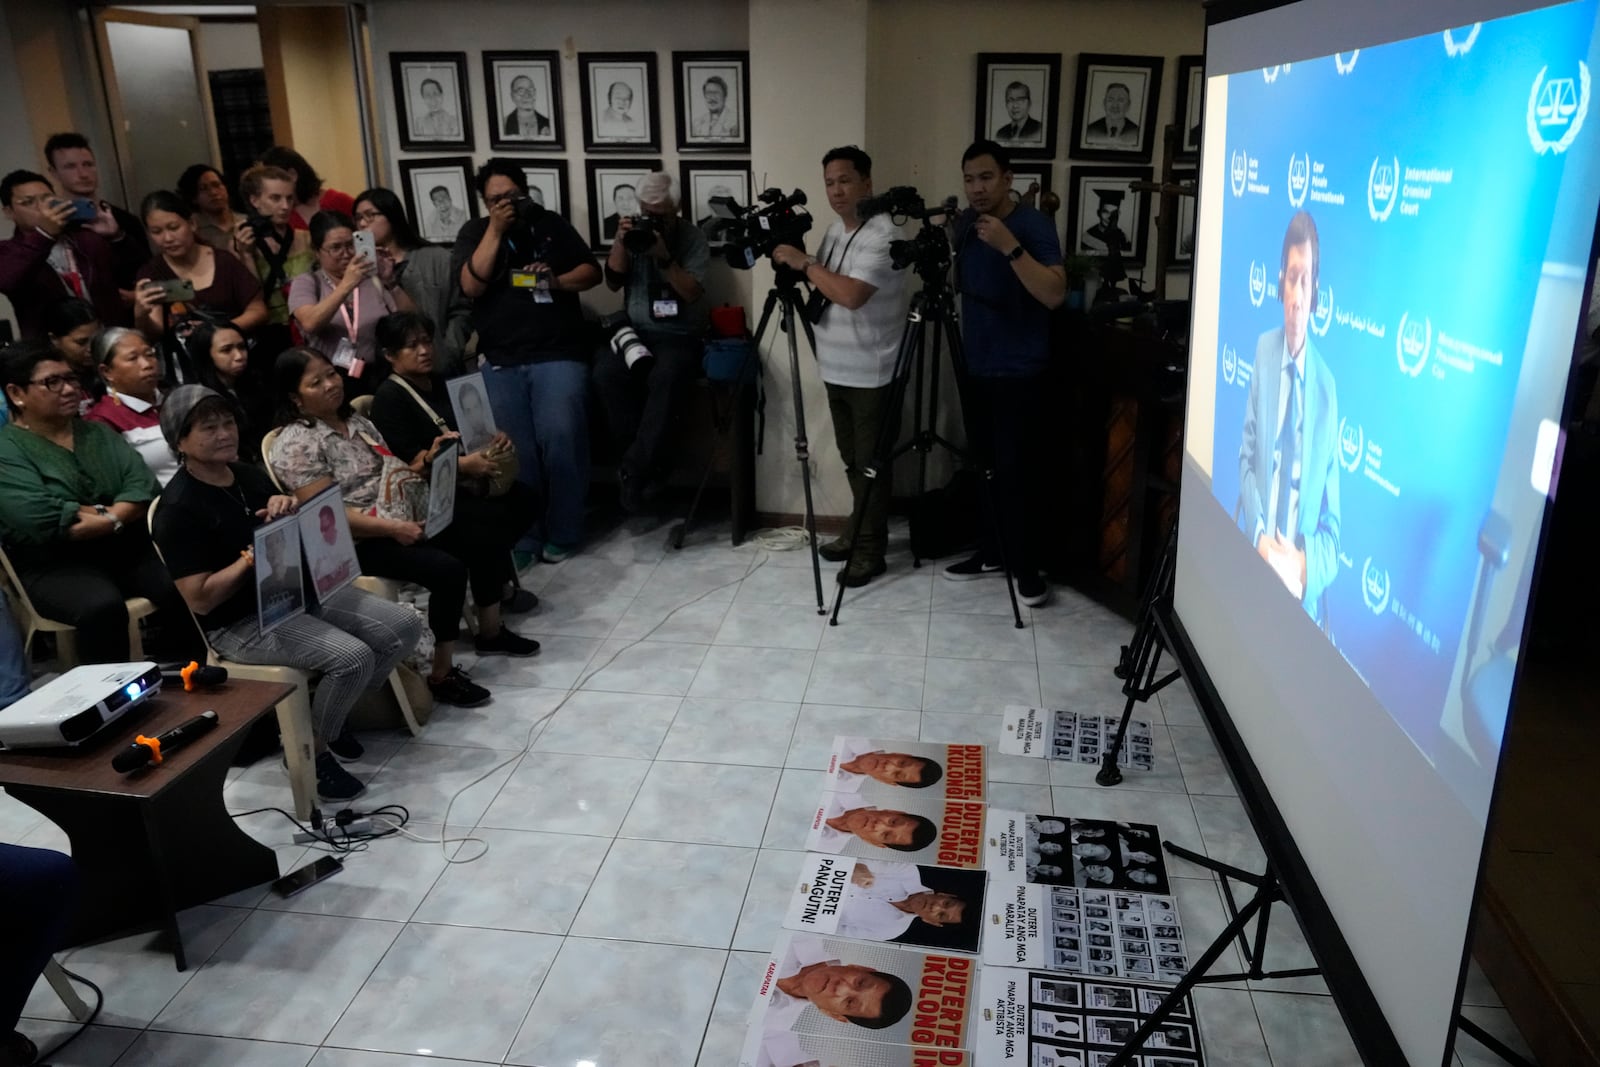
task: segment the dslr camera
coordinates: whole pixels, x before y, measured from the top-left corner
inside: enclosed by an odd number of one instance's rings
[[[779,245],[790,245],[804,249],[804,236],[813,226],[813,217],[805,210],[806,194],[798,189],[787,195],[777,188],[770,188],[759,194],[756,203],[747,208],[739,205],[731,196],[710,197],[709,205],[714,216],[723,221],[722,231],[725,236],[724,256],[734,269],[750,269],[760,260],[765,258]]]
[[[623,246],[629,253],[638,254],[647,252],[654,246],[657,235],[663,231],[662,223],[654,216],[643,214],[629,216],[632,227],[622,238]]]

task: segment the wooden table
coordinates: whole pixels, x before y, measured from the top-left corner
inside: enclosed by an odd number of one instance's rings
[[[65,830],[81,877],[80,901],[70,932],[70,943],[77,944],[131,928],[161,926],[170,936],[178,971],[188,967],[177,919],[180,910],[278,877],[276,854],[241,830],[224,808],[223,789],[226,772],[249,727],[291,691],[289,685],[239,680],[215,689],[185,693],[180,686],[167,686],[162,693],[79,749],[0,754],[0,787]],[[219,726],[166,758],[163,763],[126,775],[111,769],[111,759],[141,733],[154,736],[208,709],[216,711]]]

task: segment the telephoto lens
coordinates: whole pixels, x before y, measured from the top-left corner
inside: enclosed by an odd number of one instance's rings
[[[649,251],[654,246],[659,227],[657,220],[647,215],[631,216],[632,229],[623,236],[624,247],[631,253],[637,254]]]
[[[610,342],[613,351],[622,358],[628,370],[638,373],[645,371],[651,366],[654,356],[631,326],[623,325],[613,335]]]

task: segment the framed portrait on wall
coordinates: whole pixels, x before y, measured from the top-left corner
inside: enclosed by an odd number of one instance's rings
[[[750,146],[748,52],[676,52],[672,53],[677,130],[678,151],[748,151]]]
[[[1171,268],[1189,270],[1193,266],[1197,198],[1192,196],[1178,196],[1173,199],[1174,225],[1167,230],[1168,250],[1168,263]],[[1197,181],[1197,169],[1193,167],[1183,168],[1174,168],[1171,173],[1171,180],[1176,183],[1194,186]]]
[[[586,169],[591,247],[597,251],[608,251],[614,239],[620,218],[641,213],[637,192],[639,181],[650,172],[660,170],[662,165],[660,159],[591,159],[586,162]]]
[[[1036,194],[1031,203],[1035,208],[1039,208],[1039,197],[1052,190],[1052,165],[1048,163],[1018,162],[1013,165],[1012,198],[1017,201],[1022,201],[1036,184]]]
[[[559,150],[565,148],[559,54],[555,51],[528,51],[506,52],[483,52],[482,60],[492,148],[516,150]]]
[[[979,53],[978,62],[974,139],[991,139],[1011,150],[1013,158],[1051,158],[1055,155],[1061,55],[1050,53]]]
[[[726,242],[726,221],[713,213],[709,202],[712,197],[730,196],[741,206],[749,206],[751,198],[751,165],[748,161],[695,159],[680,162],[681,208],[684,216],[694,222],[705,234],[712,249],[720,249]]]
[[[1151,182],[1153,171],[1147,167],[1072,167],[1065,196],[1068,212],[1064,253],[1103,256],[1118,252],[1135,271],[1147,258],[1150,214],[1150,195],[1130,189],[1132,182]]]
[[[473,163],[469,156],[421,159],[406,159],[399,162],[402,191],[408,212],[420,236],[426,241],[447,246],[452,245],[463,223],[479,216],[478,202],[471,179]]]
[[[1192,162],[1198,161],[1200,147],[1204,91],[1204,57],[1200,55],[1179,56],[1177,93],[1174,121],[1178,127],[1179,143],[1175,161]]]
[[[564,159],[512,159],[522,167],[528,187],[530,198],[548,210],[569,218],[568,173],[568,161]]]
[[[652,52],[625,53],[578,53],[582,99],[585,149],[589,151],[658,151],[660,146],[658,113],[656,53]]]
[[[453,150],[471,151],[475,148],[466,73],[466,55],[462,52],[392,52],[390,56],[393,94],[401,149],[408,151]]]
[[[1077,158],[1146,163],[1150,162],[1154,146],[1159,137],[1156,126],[1163,61],[1162,57],[1079,53],[1070,154]]]

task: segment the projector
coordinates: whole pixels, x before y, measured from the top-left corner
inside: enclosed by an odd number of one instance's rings
[[[162,674],[155,662],[92,664],[77,667],[0,711],[0,750],[80,745],[161,690]]]

